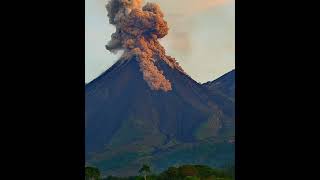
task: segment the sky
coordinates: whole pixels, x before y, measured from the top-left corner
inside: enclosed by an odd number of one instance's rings
[[[168,23],[170,29],[168,35],[159,41],[165,47],[167,54],[175,58],[186,72],[195,80],[200,83],[211,81],[230,71],[235,68],[235,5],[234,0],[144,0],[144,2],[155,2],[159,4],[165,15],[165,19]],[[87,83],[94,79],[106,70],[117,61],[121,54],[113,54],[106,50],[105,46],[111,38],[110,35],[116,30],[109,22],[105,6],[109,0],[85,0],[85,81]]]

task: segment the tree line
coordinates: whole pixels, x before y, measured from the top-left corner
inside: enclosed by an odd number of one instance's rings
[[[110,176],[106,177],[102,177],[100,172],[98,168],[92,167],[86,167],[85,172],[86,180],[234,180],[234,167],[232,166],[228,168],[222,169],[213,168],[205,165],[184,165],[177,167],[173,166],[158,174],[152,173],[151,168],[147,164],[143,164],[139,171],[138,170],[139,176],[122,177]]]

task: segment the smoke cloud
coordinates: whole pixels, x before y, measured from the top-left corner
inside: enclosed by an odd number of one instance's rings
[[[106,45],[106,49],[112,52],[117,52],[117,50],[124,50],[122,57],[122,59],[130,59],[135,56],[139,63],[140,69],[143,74],[144,79],[152,90],[159,90],[168,91],[172,90],[170,81],[166,79],[162,71],[159,70],[154,63],[156,61],[163,60],[171,67],[183,72],[182,68],[179,65],[174,58],[166,55],[165,50],[160,44],[158,39],[162,38],[167,35],[169,29],[167,23],[164,19],[164,15],[160,8],[160,6],[154,3],[147,3],[142,8],[142,0],[110,0],[106,6],[110,23],[116,26],[116,32],[111,35],[111,41]]]
[[[212,11],[214,8],[232,3],[235,0],[149,0],[160,4],[162,8],[166,13],[166,18],[168,21],[171,29],[170,33],[166,39],[171,51],[177,52],[180,54],[175,54],[181,56],[188,55],[180,60],[186,61],[192,52],[193,48],[192,38],[192,34],[194,27],[195,20],[193,18],[198,15],[207,11]]]

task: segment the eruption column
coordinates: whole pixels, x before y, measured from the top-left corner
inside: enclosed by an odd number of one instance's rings
[[[117,50],[124,50],[124,54],[122,55],[122,59],[130,59],[135,56],[139,63],[140,70],[143,74],[144,79],[152,90],[159,90],[168,91],[172,90],[170,81],[166,79],[162,71],[159,70],[154,63],[155,61],[162,60],[168,64],[171,68],[175,68],[182,72],[184,72],[175,59],[166,55],[165,50],[159,43],[158,39],[162,38],[167,35],[169,29],[167,23],[164,19],[164,15],[160,9],[160,6],[154,3],[148,3],[141,8],[142,0],[110,0],[106,7],[108,12],[109,22],[116,26],[116,32],[111,35],[111,41],[106,45],[106,49],[112,52],[117,52]]]

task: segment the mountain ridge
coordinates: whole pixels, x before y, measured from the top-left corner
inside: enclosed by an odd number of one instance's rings
[[[219,91],[223,92],[234,99],[235,87],[235,69],[232,70],[228,72],[216,79],[212,81],[208,81],[208,82],[201,84],[212,91]]]
[[[233,156],[233,145],[227,142],[232,129],[228,130],[224,123],[233,121],[230,117],[226,116],[223,111],[211,98],[207,88],[195,81],[190,77],[179,71],[170,67],[165,61],[157,60],[155,64],[172,84],[172,91],[167,92],[151,90],[144,80],[137,61],[136,57],[129,60],[122,60],[117,62],[98,77],[85,86],[86,95],[86,161],[101,168],[104,173],[119,175],[130,175],[135,173],[141,162],[151,163],[158,170],[164,169],[170,163],[196,162],[214,165],[222,165],[228,162],[232,162]],[[225,149],[225,152],[219,152],[223,159],[212,154],[219,147]],[[207,160],[203,159],[206,153],[214,158]],[[187,158],[191,152],[195,157]],[[175,153],[175,157],[170,157]],[[216,148],[208,148],[212,146]]]

